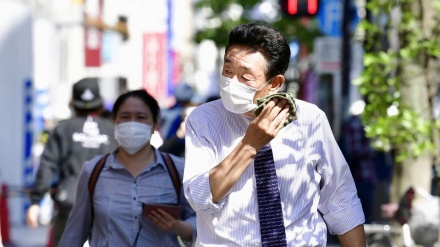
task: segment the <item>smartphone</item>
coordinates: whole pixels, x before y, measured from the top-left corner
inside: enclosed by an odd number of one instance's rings
[[[180,219],[181,215],[181,207],[180,205],[172,204],[159,204],[145,203],[147,204],[143,204],[143,216],[147,216],[154,210],[161,209],[163,210],[172,216],[177,219]]]

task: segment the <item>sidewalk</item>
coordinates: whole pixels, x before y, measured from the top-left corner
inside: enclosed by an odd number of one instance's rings
[[[46,245],[49,232],[49,226],[40,226],[36,228],[30,228],[24,224],[20,224],[18,225],[13,225],[10,230],[10,237],[13,244],[5,244],[4,247],[45,247]]]

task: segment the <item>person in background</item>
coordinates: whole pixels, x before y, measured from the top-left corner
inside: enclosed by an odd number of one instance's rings
[[[39,202],[49,190],[55,180],[56,184],[52,191],[52,197],[54,201],[53,235],[52,246],[58,246],[58,242],[64,229],[75,199],[77,179],[82,168],[83,163],[97,155],[107,153],[114,149],[117,145],[116,141],[113,136],[113,126],[111,121],[100,116],[100,112],[103,106],[103,102],[100,92],[97,78],[84,78],[75,83],[72,88],[72,99],[69,106],[75,111],[71,118],[60,121],[50,133],[41,156],[33,188],[30,193],[30,198],[31,206],[27,209],[26,218],[27,224],[31,227],[37,227],[40,210]]]
[[[366,136],[360,115],[363,111],[365,104],[363,100],[358,100],[351,105],[349,112],[351,113],[343,123],[342,128],[340,142],[341,149],[346,159],[352,173],[363,209],[365,215],[366,223],[371,223],[372,219],[373,197],[378,178],[375,165],[375,159],[376,153],[371,144],[371,140]]]
[[[162,151],[170,153],[183,158],[185,157],[185,124],[187,116],[199,105],[203,103],[204,102],[200,103],[195,103],[191,105],[185,107],[182,112],[181,118],[182,120],[179,127],[177,131],[166,140],[159,148],[160,151]],[[208,97],[204,103],[219,99],[219,97],[213,95],[213,96]]]
[[[159,128],[160,129],[160,133],[164,142],[165,142],[169,139],[174,135],[175,135],[181,124],[183,120],[182,115],[185,109],[186,108],[192,105],[191,101],[195,94],[194,89],[188,84],[184,82],[178,84],[174,90],[174,94],[175,102],[172,106],[163,110],[162,113],[161,120]]]
[[[189,106],[184,109],[182,113],[182,120],[179,127],[176,132],[165,141],[159,148],[160,151],[167,152],[183,158],[185,157],[185,123],[187,116],[197,107],[195,106]]]
[[[91,247],[102,246],[179,246],[178,236],[185,244],[190,245],[196,236],[195,213],[190,206],[184,196],[183,191],[177,195],[169,171],[161,153],[150,142],[153,131],[157,126],[160,118],[160,109],[156,100],[144,90],[134,90],[120,95],[114,105],[112,113],[115,127],[115,137],[120,145],[107,158],[95,186],[94,192],[91,196],[88,186],[92,171],[102,156],[98,156],[85,163],[79,178],[77,198],[68,221],[66,229],[60,241],[60,246],[82,246],[90,235],[89,243]],[[151,211],[146,217],[143,211],[144,204],[175,204],[180,201],[181,211],[181,219],[174,218],[169,212],[160,209]],[[184,162],[182,158],[170,154],[180,178],[183,177]]]
[[[343,247],[365,247],[364,216],[350,169],[339,148],[324,112],[314,105],[294,98],[291,94],[277,92],[286,80],[283,75],[288,67],[290,56],[290,48],[283,35],[270,26],[262,23],[251,23],[237,26],[230,31],[226,47],[220,81],[220,91],[221,99],[200,105],[188,117],[186,123],[186,148],[184,182],[185,195],[197,214],[197,235],[196,246],[326,246],[328,229],[331,233],[337,235]]]

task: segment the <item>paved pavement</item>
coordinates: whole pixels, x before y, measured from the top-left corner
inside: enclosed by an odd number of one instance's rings
[[[36,228],[30,228],[26,226],[28,225],[23,224],[19,224],[11,226],[10,233],[11,243],[5,243],[3,247],[45,247],[46,245],[49,232],[49,226],[40,226]]]

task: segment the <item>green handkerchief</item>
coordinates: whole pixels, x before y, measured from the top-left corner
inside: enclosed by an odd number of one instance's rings
[[[268,95],[262,98],[258,99],[257,100],[257,106],[254,110],[255,117],[256,116],[258,116],[261,112],[265,105],[272,99],[277,97],[278,98],[286,99],[290,105],[289,111],[289,115],[284,124],[284,126],[299,118],[298,117],[297,112],[297,108],[293,94],[289,93],[276,93],[274,94]]]

